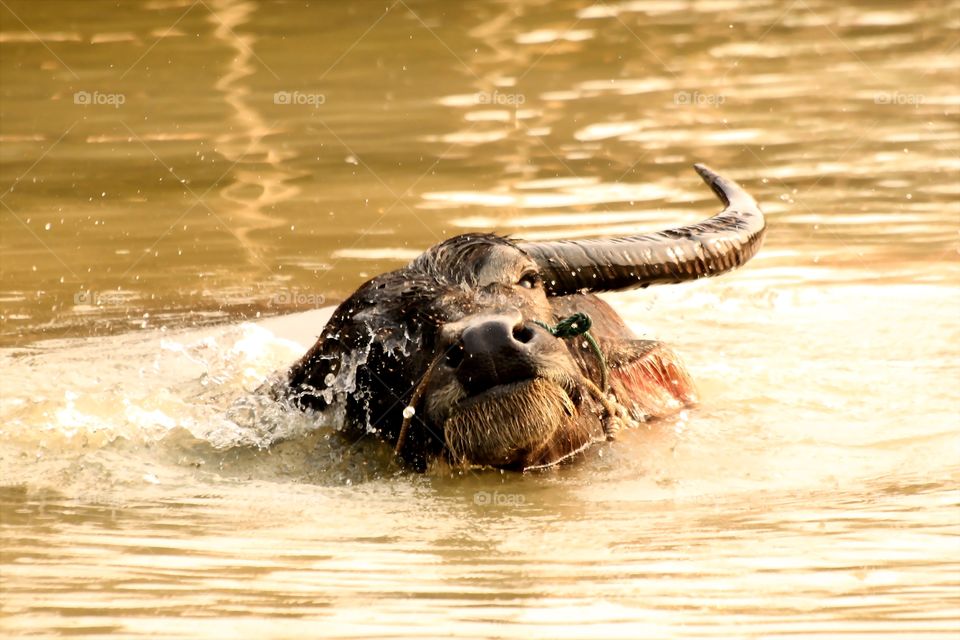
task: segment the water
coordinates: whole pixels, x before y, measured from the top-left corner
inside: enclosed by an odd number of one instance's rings
[[[0,400],[0,628],[5,636],[257,637],[771,637],[808,635],[954,637],[960,632],[960,383],[960,246],[957,3],[895,3],[838,8],[827,2],[513,2],[261,5],[253,2],[164,0],[124,4],[7,1],[0,9],[0,176],[2,396]],[[704,161],[744,184],[769,214],[768,244],[747,269],[716,280],[607,296],[638,332],[667,341],[685,357],[703,402],[676,418],[589,451],[578,464],[536,474],[409,474],[380,446],[345,442],[309,417],[266,401],[254,390],[298,357],[319,332],[328,310],[366,278],[399,265],[438,239],[469,230],[496,230],[532,239],[630,232],[695,221],[718,207],[688,165]]]

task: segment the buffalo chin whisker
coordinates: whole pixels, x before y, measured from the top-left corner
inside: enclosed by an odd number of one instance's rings
[[[452,459],[460,463],[499,466],[513,464],[519,461],[516,456],[535,458],[543,448],[547,446],[556,432],[564,426],[577,411],[570,396],[557,384],[545,378],[536,378],[516,384],[516,389],[500,396],[462,407],[448,418],[444,425],[445,440]]]

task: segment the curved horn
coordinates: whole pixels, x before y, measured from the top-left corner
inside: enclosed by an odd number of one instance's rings
[[[538,263],[548,295],[559,296],[580,293],[622,290],[650,285],[675,283],[722,274],[745,264],[760,249],[765,231],[765,219],[755,200],[736,183],[717,174],[703,164],[695,164],[694,168],[724,204],[725,210],[701,223],[649,234],[612,238],[565,241],[518,243],[518,247]]]

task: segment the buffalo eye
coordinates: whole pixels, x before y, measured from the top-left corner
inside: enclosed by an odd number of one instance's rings
[[[539,287],[542,281],[539,274],[531,271],[523,274],[517,282],[518,286],[528,289],[533,289]]]

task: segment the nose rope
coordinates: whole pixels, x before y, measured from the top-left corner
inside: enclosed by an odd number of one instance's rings
[[[445,354],[442,350],[432,361],[414,391],[409,404],[402,411],[403,419],[395,448],[395,455],[400,455],[412,420],[415,414],[417,406],[436,368],[443,358]]]
[[[606,360],[597,342],[589,331],[592,326],[592,322],[589,314],[578,312],[560,320],[554,327],[536,320],[532,321],[542,327],[557,338],[565,339],[583,335],[598,360],[601,376],[600,388],[605,394],[608,390],[608,376]]]
[[[608,439],[612,440],[622,426],[618,417],[620,413],[615,403],[608,398],[608,368],[606,359],[598,343],[589,331],[592,326],[592,321],[588,313],[576,312],[567,317],[562,319],[554,326],[535,320],[533,322],[544,328],[555,337],[563,339],[576,337],[582,335],[588,343],[597,359],[599,365],[601,377],[601,383],[599,387],[588,378],[584,379],[585,385],[591,393],[602,405],[606,415],[603,419],[603,430]]]

